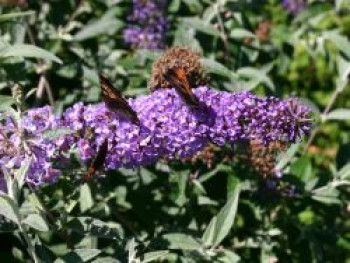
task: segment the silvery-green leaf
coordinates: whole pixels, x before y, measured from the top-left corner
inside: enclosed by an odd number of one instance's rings
[[[99,249],[76,249],[68,253],[62,257],[56,260],[55,263],[82,263],[87,262],[98,256],[101,252]]]
[[[14,99],[10,96],[0,95],[0,111],[5,111],[9,108],[15,103]]]
[[[20,218],[19,211],[18,207],[13,199],[12,199],[7,195],[3,193],[0,193],[0,215],[4,215],[3,216],[17,224],[19,223]]]
[[[20,168],[17,172],[16,174],[16,178],[18,182],[18,183],[20,190],[23,186],[25,182],[26,177],[28,170],[29,169],[32,162],[32,158],[31,157],[27,157],[22,163],[21,167]]]
[[[80,191],[79,201],[80,205],[80,209],[82,213],[88,210],[92,207],[94,203],[90,187],[89,186],[87,183],[85,183],[81,186]]]
[[[102,34],[113,34],[119,28],[123,26],[123,22],[117,19],[113,18],[104,18],[90,23],[77,32],[73,39],[76,41],[81,41],[95,37]]]
[[[201,248],[202,247],[200,242],[193,237],[189,235],[178,233],[175,233],[171,234],[166,234],[161,237],[166,240],[168,243],[168,248],[171,249],[193,250],[196,250]]]
[[[183,18],[182,21],[185,25],[203,33],[204,33],[215,36],[220,37],[220,31],[217,30],[219,29],[214,28],[213,25],[204,21],[199,18],[195,17],[192,17],[188,18]]]
[[[337,177],[338,177],[343,180],[346,179],[350,179],[350,162],[348,163],[341,168],[337,173]]]
[[[58,63],[61,64],[62,62],[58,57],[51,53],[41,48],[37,47],[33,45],[25,44],[16,44],[14,45],[8,46],[0,50],[0,58],[15,57],[37,58],[39,59],[50,60]]]
[[[350,120],[350,109],[340,108],[338,109],[336,109],[328,113],[325,118],[329,120]]]
[[[240,191],[240,185],[238,184],[236,188],[224,206],[219,212],[212,220],[204,234],[202,238],[206,244],[206,245],[215,246],[221,243],[221,242],[229,233],[233,225],[237,210]]]
[[[0,22],[5,22],[16,19],[20,17],[29,16],[34,15],[36,13],[33,11],[26,11],[24,12],[14,12],[5,14],[1,14],[0,17]]]
[[[101,238],[113,239],[117,239],[119,240],[122,238],[123,234],[122,228],[118,224],[114,223],[107,223],[100,220],[89,217],[76,217],[67,224],[67,227],[73,231],[81,234],[86,235],[95,236]]]
[[[142,259],[142,263],[146,263],[151,262],[158,260],[161,260],[162,257],[169,253],[169,251],[167,250],[161,250],[157,251],[149,252],[143,255]]]
[[[46,221],[41,215],[37,214],[31,214],[25,218],[22,222],[30,227],[39,231],[44,232],[49,231],[49,227],[47,222]]]
[[[66,135],[72,134],[76,132],[76,131],[73,130],[68,128],[55,128],[53,129],[45,130],[42,134],[43,138],[50,140],[58,139],[60,137]]]

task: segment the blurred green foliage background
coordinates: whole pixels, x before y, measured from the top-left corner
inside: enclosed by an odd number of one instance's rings
[[[281,154],[275,163],[283,172],[282,179],[273,180],[275,187],[268,187],[268,180],[237,160],[229,149],[215,149],[213,165],[209,168],[204,161],[162,162],[135,170],[119,170],[95,179],[91,185],[75,182],[73,174],[66,174],[59,183],[41,188],[37,193],[46,207],[38,206],[37,197],[28,189],[24,189],[20,213],[38,214],[48,228],[30,227],[30,237],[42,262],[149,262],[153,259],[160,262],[350,262],[350,95],[349,84],[350,62],[350,4],[348,0],[324,1],[311,1],[305,10],[294,16],[284,9],[279,0],[260,1],[222,0],[169,0],[166,11],[169,27],[166,37],[166,46],[182,45],[201,51],[203,55],[202,63],[209,77],[211,88],[235,92],[247,89],[261,96],[272,95],[283,98],[296,95],[314,110],[314,125],[312,134]],[[147,87],[153,61],[162,54],[161,50],[133,50],[123,41],[123,30],[128,26],[127,17],[132,9],[132,0],[29,0],[25,1],[1,1],[0,30],[0,95],[10,95],[12,86],[19,83],[26,93],[30,93],[26,107],[30,108],[50,104],[58,114],[76,102],[93,103],[101,101],[97,73],[104,72],[124,95],[133,96],[150,93]],[[5,219],[0,228],[0,253],[2,262],[30,262],[19,231]],[[87,167],[79,167],[74,173],[84,171]]]

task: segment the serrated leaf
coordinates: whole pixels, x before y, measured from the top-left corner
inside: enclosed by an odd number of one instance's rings
[[[65,128],[57,128],[53,129],[45,130],[42,134],[43,138],[50,140],[58,139],[60,137],[66,135],[72,134],[77,132],[71,129]]]
[[[90,187],[87,183],[85,183],[81,186],[80,190],[80,194],[79,199],[80,209],[82,213],[83,213],[88,210],[92,207],[94,203]]]
[[[350,120],[350,109],[340,108],[341,109],[336,109],[327,114],[325,118],[329,120]]]
[[[6,218],[12,221],[17,224],[19,223],[20,216],[19,214],[19,210],[16,204],[13,199],[11,199],[8,195],[1,193],[0,194],[0,215],[2,215]]]
[[[168,246],[169,249],[173,249],[192,250],[196,250],[201,248],[201,245],[199,241],[192,237],[192,236],[180,233],[175,233],[171,234],[164,234],[162,238],[166,240],[169,243]]]
[[[122,230],[120,226],[117,224],[111,223],[107,223],[100,220],[89,217],[79,217],[75,218],[67,224],[67,227],[71,229],[71,230],[84,235],[88,235],[95,236],[100,238],[117,239],[121,239],[122,234]]]
[[[105,33],[111,34],[115,33],[115,31],[123,25],[123,22],[114,18],[104,18],[90,23],[84,27],[78,32],[76,34],[74,37],[75,42],[76,41],[82,41],[91,38],[93,38],[101,34],[107,34]]]
[[[25,218],[22,222],[30,227],[39,231],[44,232],[49,231],[49,227],[46,221],[41,215],[37,214],[31,214]]]
[[[62,62],[58,57],[51,53],[41,48],[37,47],[33,45],[25,44],[17,44],[9,46],[8,46],[0,50],[0,58],[14,57],[18,57],[35,58],[53,61],[62,64]]]
[[[169,251],[167,250],[158,250],[160,251],[156,251],[145,253],[142,258],[142,263],[146,263],[154,261],[159,259],[169,253]]]
[[[68,253],[62,257],[56,260],[55,263],[82,263],[87,262],[91,260],[97,256],[101,253],[101,251],[97,249],[76,249]]]

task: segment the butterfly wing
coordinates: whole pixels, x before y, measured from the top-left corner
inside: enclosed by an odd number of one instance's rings
[[[100,74],[99,77],[102,94],[103,101],[104,101],[106,106],[110,111],[122,113],[125,117],[129,118],[134,124],[139,124],[139,120],[136,113],[122,96],[121,92],[114,88],[110,81],[104,75]]]
[[[174,86],[177,92],[181,98],[185,101],[187,105],[192,106],[197,106],[199,105],[199,101],[197,97],[194,94],[189,83],[185,70],[181,67],[177,67],[179,68],[169,69],[165,75],[166,80]]]
[[[98,150],[95,158],[91,164],[86,175],[85,174],[85,179],[88,180],[102,167],[105,161],[108,151],[108,142],[106,138],[103,143],[101,145]]]

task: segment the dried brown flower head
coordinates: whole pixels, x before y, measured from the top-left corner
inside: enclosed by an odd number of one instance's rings
[[[287,145],[286,143],[279,141],[270,142],[268,145],[264,145],[261,141],[257,140],[253,140],[248,142],[245,148],[245,151],[241,158],[243,160],[259,174],[265,177],[273,176],[277,176],[275,169],[276,163],[277,154],[286,149]]]
[[[165,76],[170,69],[175,69],[180,67],[184,69],[191,87],[195,87],[206,84],[206,79],[204,73],[203,68],[200,61],[201,57],[201,53],[190,49],[186,47],[176,46],[167,50],[159,59],[154,62],[152,70],[152,74],[151,79],[149,85],[150,90],[153,91],[160,88],[172,88],[172,85],[166,80]]]
[[[264,42],[268,41],[269,37],[270,37],[271,23],[267,21],[263,21],[259,23],[257,29],[256,27],[255,33],[260,42]]]
[[[15,6],[26,7],[28,5],[27,0],[0,0],[0,6]]]

